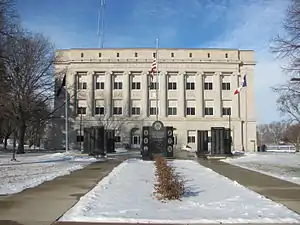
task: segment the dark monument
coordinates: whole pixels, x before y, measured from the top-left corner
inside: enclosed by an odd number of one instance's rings
[[[99,156],[100,155],[104,156],[106,153],[110,153],[115,152],[115,131],[113,130],[105,130],[103,126],[96,126],[88,128],[84,128],[84,144],[83,142],[84,149],[84,153],[89,153],[87,154]]]
[[[223,127],[212,127],[211,130],[211,155],[222,155],[231,154],[231,137],[230,133],[231,133],[230,129],[226,129]]]
[[[197,154],[198,156],[208,154],[209,149],[208,148],[209,139],[208,136],[208,131],[204,130],[198,130],[197,133]]]
[[[143,129],[142,137],[141,154],[143,159],[146,160],[152,160],[155,156],[159,155],[163,155],[166,157],[173,157],[174,153],[173,152],[174,138],[173,131],[173,127],[165,127],[161,121],[156,121],[151,125],[153,126],[144,126]]]
[[[111,153],[115,152],[115,130],[105,130],[105,148],[107,153]]]

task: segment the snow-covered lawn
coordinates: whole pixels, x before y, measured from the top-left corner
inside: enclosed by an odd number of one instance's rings
[[[34,187],[46,181],[52,180],[57,177],[69,174],[75,170],[81,169],[91,163],[96,161],[96,159],[91,157],[85,156],[81,156],[77,154],[71,153],[38,154],[31,154],[17,155],[17,162],[10,162],[11,154],[2,154],[0,157],[0,195],[11,194],[20,192],[25,189],[29,188]]]
[[[247,154],[244,156],[237,158],[228,158],[222,161],[238,166],[255,171],[269,175],[282,179],[295,183],[300,185],[300,153],[295,154],[291,153],[273,153],[267,152],[265,153],[259,153]]]
[[[178,172],[185,177],[189,191],[185,195],[181,201],[174,201],[163,203],[157,200],[153,195],[155,179],[155,168],[153,162],[142,161],[137,159],[130,159],[118,166],[93,189],[79,200],[80,201],[59,220],[64,221],[109,222],[155,223],[183,223],[187,224],[196,223],[257,223],[300,222],[300,215],[289,210],[284,206],[276,203],[238,184],[191,160],[176,160],[172,162]]]

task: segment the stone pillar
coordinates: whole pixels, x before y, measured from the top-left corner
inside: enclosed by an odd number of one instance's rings
[[[167,72],[163,71],[161,71],[159,75],[159,116],[163,118],[165,118],[167,115],[167,90],[168,92],[167,83]]]
[[[232,114],[232,118],[239,118],[240,116],[240,102],[239,100],[240,96],[238,95],[234,95],[233,98],[231,106]],[[239,87],[239,75],[236,73],[232,75],[231,74],[232,94],[233,95],[235,90]]]
[[[143,71],[142,74],[141,86],[142,94],[142,101],[141,103],[142,107],[142,111],[141,113],[143,117],[148,117],[149,113],[149,99],[148,95],[149,91],[148,75],[148,71]]]
[[[112,114],[112,73],[111,71],[107,71],[105,74],[105,87],[104,91],[105,107],[105,115],[106,117],[110,117]]]
[[[123,107],[122,105],[123,111],[123,115],[125,116],[129,116],[131,113],[131,105],[130,98],[131,82],[130,71],[125,71],[123,75]]]
[[[216,72],[213,79],[213,89],[215,90],[214,107],[214,117],[221,117],[222,113],[221,109],[222,107],[222,99],[221,94],[222,96],[221,78],[221,74],[220,72]]]
[[[203,117],[204,115],[204,92],[203,79],[204,73],[202,72],[200,72],[196,74],[196,83],[195,87],[196,97],[196,116],[199,117]]]
[[[186,112],[186,104],[185,85],[186,81],[185,77],[185,73],[184,71],[180,71],[178,75],[177,85],[178,91],[178,102],[177,100],[178,108],[178,116],[181,117],[185,117]]]
[[[94,95],[94,86],[95,88],[94,81],[94,73],[93,71],[89,71],[87,74],[87,92],[88,90],[87,97],[87,114],[89,117],[93,117],[94,115],[95,106]]]

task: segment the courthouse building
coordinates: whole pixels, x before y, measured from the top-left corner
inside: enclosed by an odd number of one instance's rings
[[[240,150],[244,147],[245,151],[253,151],[256,147],[256,123],[254,103],[254,52],[250,50],[226,49],[160,49],[156,57],[156,49],[146,48],[139,48],[103,49],[77,49],[57,50],[59,61],[55,67],[57,79],[57,87],[61,84],[64,72],[66,75],[66,85],[69,97],[68,111],[69,119],[69,138],[70,148],[79,148],[83,133],[83,128],[87,127],[103,125],[107,128],[116,130],[116,140],[122,144],[128,144],[133,148],[139,148],[141,139],[141,126],[150,125],[156,120],[156,112],[158,112],[158,117],[165,125],[174,127],[176,149],[180,149],[185,144],[197,149],[197,130],[208,130],[212,127],[232,128],[233,150]],[[63,148],[65,141],[64,135],[65,129],[64,117],[65,113],[63,105],[65,94],[63,91],[55,101],[55,107],[59,108],[53,126],[53,143],[57,143],[55,148]],[[158,75],[158,92],[155,83],[151,83],[150,74],[152,62],[157,56]],[[234,95],[234,91],[240,86],[244,75],[247,75],[247,87],[243,88],[240,94]]]

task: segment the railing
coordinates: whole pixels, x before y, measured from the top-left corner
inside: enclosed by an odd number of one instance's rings
[[[294,146],[292,145],[267,145],[267,147],[266,151],[271,152],[296,152],[296,150]]]

